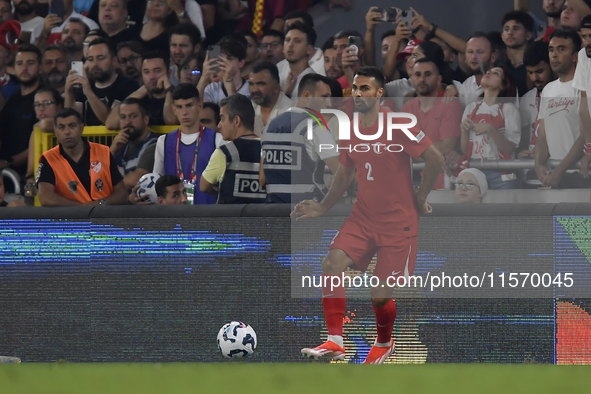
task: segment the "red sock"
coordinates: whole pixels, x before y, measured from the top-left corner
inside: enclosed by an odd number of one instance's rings
[[[325,282],[328,286],[323,286],[322,290],[323,298],[322,300],[326,323],[328,330],[328,335],[336,335],[343,336],[343,322],[346,306],[345,290],[343,286],[331,288],[330,275],[323,275],[323,281],[325,277],[328,277]]]
[[[391,300],[383,306],[378,308],[374,306],[373,308],[376,314],[377,330],[378,335],[377,340],[378,343],[389,343],[393,329],[393,325],[395,320],[397,311],[396,306],[394,300]]]

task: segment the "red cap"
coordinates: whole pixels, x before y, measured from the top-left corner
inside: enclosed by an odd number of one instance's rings
[[[10,20],[5,22],[0,25],[0,45],[6,48],[10,51],[16,51],[18,48],[18,39],[20,35],[21,31],[21,26],[19,22],[14,20]]]
[[[422,40],[412,39],[408,41],[408,43],[404,50],[400,52],[396,55],[396,60],[398,61],[404,58],[404,56],[408,54],[412,54],[413,51],[416,46],[422,42]]]

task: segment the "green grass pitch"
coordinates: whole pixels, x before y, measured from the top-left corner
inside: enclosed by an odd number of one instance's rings
[[[520,365],[464,364],[394,365],[372,366],[316,363],[300,364],[250,364],[234,362],[230,363],[206,364],[74,364],[69,363],[4,365],[0,366],[0,393],[36,394],[128,394],[241,393],[273,394],[278,393],[352,393],[369,394],[392,393],[434,393],[443,394],[476,393],[480,394],[545,393],[591,393],[591,368],[587,366],[561,366],[530,364]]]

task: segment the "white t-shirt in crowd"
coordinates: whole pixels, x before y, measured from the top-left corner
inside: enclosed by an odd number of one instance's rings
[[[266,125],[263,124],[263,122],[261,110],[261,106],[256,104],[253,101],[253,107],[255,111],[255,117],[254,128],[253,130],[258,137],[261,133],[270,122],[280,114],[284,112],[288,109],[294,105],[294,101],[289,98],[282,92],[280,91],[278,99],[275,105],[271,111]]]
[[[317,50],[309,61],[310,66],[315,72],[324,76],[326,76],[324,65],[324,57],[323,52],[321,48],[314,48]]]
[[[561,82],[559,79],[547,84],[541,95],[540,109],[538,119],[543,120],[550,159],[555,160],[563,160],[571,149],[580,135],[579,116],[579,112],[581,96],[581,91],[573,87],[573,81]]]
[[[291,98],[295,100],[298,96],[297,96],[299,88],[299,84],[304,75],[311,73],[315,73],[314,69],[310,68],[312,67],[307,67],[298,77],[295,83],[295,85],[292,91]],[[280,85],[282,93],[284,91],[284,87],[285,85],[290,72],[290,68],[288,66],[285,72],[284,70],[282,75],[280,72]]]
[[[591,58],[587,57],[585,46],[578,52],[578,61],[576,69],[574,78],[572,82],[572,86],[577,90],[586,92],[587,100],[587,105],[591,111],[591,103],[589,102],[591,95]]]
[[[521,136],[521,121],[519,112],[515,105],[510,102],[503,104],[501,113],[505,123],[505,127],[498,130],[506,139],[512,142],[517,146],[519,144]],[[488,159],[499,160],[498,147],[495,142],[488,133],[478,135],[471,129],[469,137],[473,144],[471,159]],[[475,114],[488,114],[494,117],[499,116],[499,103],[490,106],[483,101]],[[462,118],[462,123],[472,112],[479,102],[472,102],[466,106]]]
[[[214,82],[207,85],[204,91],[204,101],[208,102],[212,102],[218,104],[223,99],[227,97],[222,88],[224,82],[220,81],[218,82]],[[236,92],[245,96],[250,99],[250,95],[249,84],[246,79],[243,84]]]
[[[386,94],[388,99],[389,97],[394,103],[397,109],[401,109],[405,102],[405,97],[406,95],[415,91],[415,89],[410,79],[402,78],[390,82],[385,85]]]
[[[534,132],[534,127],[535,123],[538,118],[538,92],[537,88],[533,88],[524,95],[520,100],[520,105],[519,109],[521,118],[522,129],[527,127],[529,137],[530,141],[532,136]]]
[[[153,172],[159,174],[164,175],[165,173],[164,159],[165,145],[165,141],[166,135],[161,135],[157,141],[154,160],[154,165]],[[190,145],[194,143],[197,139],[200,133],[198,132],[193,134],[189,134],[181,133],[181,143],[185,145]],[[216,149],[217,148],[226,143],[220,133],[216,133],[215,140]],[[175,174],[168,174],[171,175],[177,175]]]
[[[42,30],[44,22],[44,18],[39,16],[36,16],[36,17],[26,22],[21,23],[21,32],[33,32],[33,30],[38,29],[40,24],[41,31]],[[30,42],[34,44],[34,41],[30,41]],[[31,39],[33,36],[33,34],[31,34]]]
[[[312,57],[309,61],[309,66],[317,73],[326,76],[324,66],[324,58],[322,50],[319,48],[315,48],[316,51]],[[286,80],[290,72],[288,60],[284,59],[277,63],[277,66],[280,77],[280,80]]]
[[[468,78],[462,83],[454,80],[453,83],[456,87],[458,91],[460,100],[464,106],[480,101],[480,96],[483,92],[483,88],[476,82],[476,76],[473,75]]]

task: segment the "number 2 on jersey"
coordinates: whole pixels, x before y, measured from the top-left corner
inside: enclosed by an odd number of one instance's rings
[[[374,179],[371,175],[372,171],[372,167],[370,163],[368,162],[366,162],[365,165],[365,167],[368,171],[367,176],[367,180],[370,181],[374,181]]]

